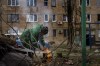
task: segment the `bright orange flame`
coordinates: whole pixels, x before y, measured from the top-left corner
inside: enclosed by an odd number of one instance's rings
[[[43,51],[47,54],[47,61],[50,62],[52,58],[52,54],[50,50],[47,48]]]

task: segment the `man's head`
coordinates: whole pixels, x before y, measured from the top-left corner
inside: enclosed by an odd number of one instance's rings
[[[48,33],[48,27],[47,26],[43,26],[41,30],[41,33],[44,35]]]

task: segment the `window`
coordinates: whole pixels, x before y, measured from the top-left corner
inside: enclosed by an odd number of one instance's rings
[[[51,5],[52,7],[56,7],[56,0],[51,0]]]
[[[62,0],[62,6],[63,8],[66,4],[67,6],[67,0]]]
[[[91,22],[91,15],[90,14],[86,14],[86,22]]]
[[[97,14],[97,21],[100,21],[100,14]]]
[[[91,22],[91,15],[90,14],[86,14],[86,22]],[[80,20],[81,22],[81,18],[80,16]]]
[[[66,15],[63,15],[63,21],[65,21],[66,22],[67,20],[68,22],[67,17]]]
[[[48,0],[44,0],[44,6],[48,6]]]
[[[27,0],[27,6],[36,6],[36,0]]]
[[[49,20],[49,16],[50,15],[46,14],[44,16],[44,22],[48,22]]]
[[[89,6],[90,4],[90,0],[86,0],[86,6]]]
[[[19,4],[19,0],[8,0],[8,5],[11,6],[18,6]]]
[[[96,0],[96,5],[99,6],[100,6],[100,0]]]
[[[37,15],[35,14],[28,14],[27,16],[27,20],[25,21],[30,22],[37,22]]]
[[[56,37],[56,29],[53,29],[53,37]]]
[[[56,14],[52,15],[52,21],[55,22],[56,22],[56,15],[54,15]]]
[[[8,17],[8,22],[18,22],[19,20],[19,14],[9,14]]]
[[[10,28],[9,27],[8,34],[14,34],[19,33],[18,27],[14,27],[12,28],[14,29]]]
[[[67,34],[67,29],[63,29],[63,30],[64,37],[68,37],[67,36],[68,32]]]
[[[86,0],[86,6],[90,6],[90,0]],[[82,0],[80,0],[80,7],[82,3]]]

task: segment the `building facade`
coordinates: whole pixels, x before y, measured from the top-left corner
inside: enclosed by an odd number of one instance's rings
[[[26,29],[32,28],[33,27],[37,24],[40,23],[38,24],[43,24],[44,26],[48,26],[49,30],[49,32],[45,37],[46,40],[53,41],[57,43],[55,44],[60,44],[61,42],[65,40],[68,35],[68,19],[66,15],[65,8],[64,9],[65,3],[63,2],[67,0],[1,0],[0,5],[1,5],[0,8],[1,11],[0,12],[1,17],[0,18],[0,29],[1,33],[6,34],[14,34],[15,32],[15,31],[19,34],[20,34]],[[100,1],[98,0],[86,0],[86,21],[87,25],[86,23],[87,32],[88,34],[91,33],[91,35],[95,36],[95,40],[99,40],[100,38],[100,29],[99,25],[100,17]],[[73,10],[74,15],[73,19],[74,17],[73,21],[77,21],[78,25],[77,24],[78,28],[76,29],[79,29],[81,24],[80,25],[81,20],[81,16],[80,12],[81,6],[81,0],[75,0],[76,5],[75,5]]]

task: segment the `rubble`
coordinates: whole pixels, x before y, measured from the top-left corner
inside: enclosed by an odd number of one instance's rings
[[[0,66],[32,66],[32,58],[31,58],[28,56],[22,53],[18,52],[14,49],[11,47],[14,47],[16,43],[15,41],[11,39],[4,36],[0,36]]]

